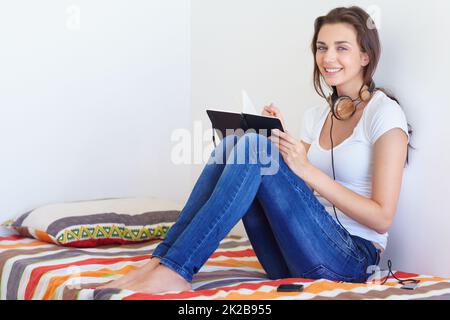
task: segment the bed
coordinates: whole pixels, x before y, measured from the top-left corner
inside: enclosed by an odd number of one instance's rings
[[[29,299],[46,300],[134,300],[181,299],[185,300],[196,299],[208,300],[229,299],[237,300],[280,299],[312,300],[337,299],[450,299],[450,279],[432,276],[394,271],[396,277],[420,279],[417,290],[404,290],[391,275],[384,285],[376,284],[370,280],[360,284],[296,278],[272,280],[268,279],[247,238],[232,236],[228,236],[221,242],[219,247],[194,278],[192,291],[157,294],[148,294],[116,289],[91,289],[99,284],[111,281],[146,263],[160,240],[150,241],[138,244],[118,245],[108,245],[91,248],[80,248],[64,247],[30,238],[15,235],[7,237],[0,237],[0,299],[15,300]],[[286,283],[301,283],[305,286],[303,292],[287,293],[280,293],[276,291],[277,286]],[[382,272],[383,277],[388,272]]]

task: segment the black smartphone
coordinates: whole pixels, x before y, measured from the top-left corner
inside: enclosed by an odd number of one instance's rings
[[[283,284],[277,287],[277,292],[299,292],[303,291],[304,286],[301,284]]]

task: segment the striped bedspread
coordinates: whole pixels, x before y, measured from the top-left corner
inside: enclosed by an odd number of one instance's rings
[[[103,283],[111,281],[146,263],[159,241],[155,241],[132,245],[113,245],[83,249],[63,247],[19,236],[0,237],[0,299],[48,299],[67,300],[80,299],[84,300],[97,299],[103,300],[114,299],[130,300],[135,299],[248,299],[426,299],[438,297],[450,297],[450,279],[395,271],[396,276],[402,278],[415,278],[421,280],[418,289],[411,291],[402,289],[395,279],[391,278],[382,286],[371,281],[359,284],[295,278],[274,280],[267,279],[264,271],[258,261],[247,238],[227,237],[221,242],[219,247],[194,278],[192,291],[157,294],[152,295],[125,290],[111,289],[95,290],[91,288]],[[304,283],[304,291],[299,293],[276,293],[277,286],[285,283]]]

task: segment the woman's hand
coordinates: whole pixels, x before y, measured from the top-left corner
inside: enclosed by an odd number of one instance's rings
[[[281,121],[284,131],[286,131],[286,127],[284,121],[284,119],[279,109],[273,105],[273,103],[272,102],[269,106],[265,106],[262,112],[262,115],[266,116],[270,116],[278,118]]]
[[[305,148],[302,142],[294,138],[287,132],[283,132],[277,129],[271,131],[272,135],[268,138],[275,144],[276,144],[282,155],[284,160],[290,169],[297,175],[303,179],[306,172],[310,165],[310,163],[307,157]]]

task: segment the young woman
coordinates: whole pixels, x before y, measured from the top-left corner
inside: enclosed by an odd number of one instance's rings
[[[261,264],[271,279],[291,277],[318,278],[350,282],[365,282],[370,275],[366,272],[368,267],[379,263],[380,256],[387,243],[387,232],[394,218],[400,191],[404,164],[407,157],[409,134],[405,115],[397,102],[375,87],[372,79],[380,56],[380,45],[377,30],[369,27],[370,16],[359,7],[335,8],[326,15],[316,19],[312,47],[315,59],[314,80],[316,91],[328,101],[321,106],[308,109],[305,114],[301,141],[286,132],[274,131],[270,138],[254,133],[226,136],[212,153],[177,221],[153,253],[149,263],[117,280],[98,288],[112,287],[151,293],[190,290],[193,277],[236,223],[242,218],[249,239]],[[284,121],[279,109],[271,105],[264,108],[263,114],[277,117]],[[261,161],[262,156],[270,156],[270,164],[276,164],[276,170],[270,174],[261,174],[268,163]],[[234,163],[234,154],[245,153],[245,164]],[[324,82],[334,93],[329,96],[325,96],[322,86]]]

